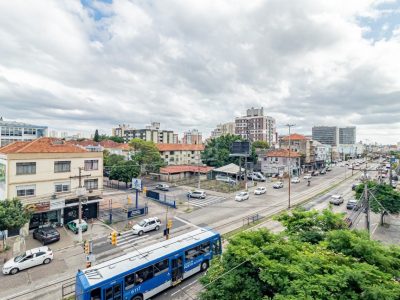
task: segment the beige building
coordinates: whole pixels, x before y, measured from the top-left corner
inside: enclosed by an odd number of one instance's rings
[[[185,131],[183,136],[182,143],[185,144],[201,144],[203,143],[202,138],[202,133],[197,130],[198,129],[194,129],[186,132]]]
[[[211,132],[211,138],[216,138],[224,135],[231,134],[235,134],[235,122],[227,122],[229,123],[218,124],[216,128]]]
[[[139,138],[145,141],[151,141],[155,143],[155,144],[160,143],[174,143],[174,132],[170,130],[160,130],[160,123],[156,122],[152,122],[151,124],[144,129],[136,129],[132,128],[128,125],[123,124],[116,128],[112,128],[112,136],[118,136],[124,138],[124,141],[127,142],[134,138]]]
[[[161,156],[165,161],[169,165],[195,165],[202,164],[201,159],[201,152],[204,151],[204,145],[192,144],[156,144]]]
[[[48,222],[58,222],[65,223],[78,217],[78,200],[77,192],[79,185],[79,174],[81,169],[81,185],[87,189],[83,199],[83,217],[95,219],[98,215],[98,209],[103,187],[103,152],[90,152],[78,146],[53,138],[40,138],[33,141],[25,142],[16,142],[0,148],[0,200],[18,198],[33,211],[33,216],[30,222],[30,230]]]
[[[313,144],[313,140],[307,138],[303,135],[294,133],[290,135],[290,147],[291,151],[299,153],[301,157],[301,166],[302,170],[306,171],[310,171],[316,169],[316,157],[315,148]],[[280,148],[288,150],[289,148],[289,136],[285,136],[280,139]]]

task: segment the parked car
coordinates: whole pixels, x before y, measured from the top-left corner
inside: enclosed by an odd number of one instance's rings
[[[238,193],[235,197],[235,201],[240,201],[238,202],[242,201],[250,199],[249,198],[249,193],[247,192],[242,192]]]
[[[322,169],[322,171],[321,169],[319,173],[322,175],[326,174],[327,170],[326,172],[326,169]]]
[[[194,198],[205,199],[206,197],[206,193],[203,191],[199,190],[196,190],[188,192],[187,196],[190,198]]]
[[[232,178],[228,176],[218,175],[217,175],[215,179],[218,181],[226,182],[227,183],[232,184],[236,184],[236,180],[235,180]]]
[[[346,207],[347,209],[352,210],[358,210],[359,208],[358,204],[358,200],[354,199],[352,199],[348,201]]]
[[[266,187],[258,187],[254,190],[254,194],[257,195],[265,194],[267,190]]]
[[[336,205],[339,205],[343,203],[344,201],[341,195],[337,194],[338,195],[332,195],[329,201],[329,203]]]
[[[303,179],[308,180],[306,179],[311,179],[312,178],[311,174],[305,174],[303,178]]]
[[[163,191],[169,191],[170,188],[169,185],[168,185],[164,183],[161,183],[156,185],[156,189]]]
[[[319,174],[319,172],[315,170],[315,172],[314,170],[311,174],[311,176],[318,176]]]
[[[78,234],[79,228],[79,220],[77,219],[72,221],[71,221],[66,224],[67,228],[74,232],[76,234]],[[81,224],[80,225],[83,233],[84,232],[88,230],[88,226],[85,220],[81,220]]]
[[[393,180],[392,180],[391,184],[393,188],[396,188],[398,183],[397,181]]]
[[[299,183],[300,181],[299,177],[295,177],[291,178],[291,183]]]
[[[281,181],[276,182],[274,185],[273,183],[273,188],[276,189],[284,188],[283,187],[283,182]]]
[[[332,168],[331,167],[327,167],[326,170],[328,172],[332,170]]]
[[[148,218],[143,220],[136,224],[132,227],[133,234],[136,234],[140,236],[143,235],[144,232],[148,232],[154,230],[158,231],[159,230],[161,225],[161,221],[156,217],[151,217],[153,218]]]
[[[257,181],[265,182],[266,180],[266,178],[259,172],[253,172],[248,175],[248,179],[252,180]]]
[[[3,266],[2,270],[3,274],[9,274],[13,275],[17,273],[22,270],[39,265],[46,264],[50,263],[53,259],[53,253],[51,249],[46,246],[42,246],[44,247],[40,247],[28,250],[22,254],[11,259],[6,262]]]
[[[54,242],[56,242],[60,240],[60,233],[54,228],[50,226],[46,227],[44,227],[35,229],[33,232],[33,238],[37,240],[43,244],[44,245]]]

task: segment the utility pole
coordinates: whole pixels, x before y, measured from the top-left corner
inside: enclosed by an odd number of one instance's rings
[[[84,175],[82,175],[82,167],[80,167],[78,168],[79,172],[79,175],[77,176],[71,176],[70,179],[77,178],[79,179],[79,184],[77,192],[78,200],[79,198],[78,215],[79,220],[78,231],[78,241],[81,242],[82,242],[82,225],[81,227],[82,221],[82,199],[86,192],[85,188],[82,187],[82,177],[88,177],[92,176],[90,174]]]
[[[197,157],[198,159],[198,189],[200,189],[201,182],[200,177],[200,152]]]
[[[289,176],[288,191],[288,209],[292,208],[291,207],[291,127],[295,126],[295,124],[286,124],[287,127],[288,125],[289,137],[289,147],[288,164],[289,164],[288,169]]]
[[[369,193],[368,189],[367,172],[365,168],[364,175],[364,192],[366,204],[366,230],[367,228],[369,235],[370,233],[370,212],[369,201],[369,197],[368,193]]]

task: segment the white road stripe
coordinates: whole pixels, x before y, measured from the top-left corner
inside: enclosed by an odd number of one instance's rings
[[[173,218],[184,223],[188,225],[193,226],[199,228],[200,228],[200,227],[194,224],[180,218],[176,216]]]

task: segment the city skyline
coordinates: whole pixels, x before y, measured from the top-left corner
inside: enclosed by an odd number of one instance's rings
[[[136,1],[84,1],[4,2],[0,4],[4,17],[0,20],[2,41],[0,48],[0,100],[4,119],[43,125],[59,131],[92,132],[97,128],[102,132],[109,133],[117,124],[126,123],[138,128],[154,120],[177,132],[195,128],[208,137],[217,124],[232,121],[250,107],[264,107],[266,115],[276,118],[278,134],[285,134],[285,123],[297,124],[293,131],[309,135],[313,126],[357,126],[357,140],[394,144],[400,140],[400,112],[398,97],[400,93],[400,64],[396,54],[400,52],[399,1],[362,1],[326,3],[319,1],[287,1],[191,2],[162,1],[151,3]]]

